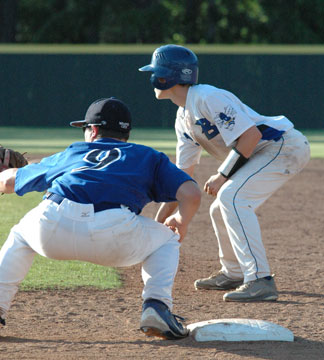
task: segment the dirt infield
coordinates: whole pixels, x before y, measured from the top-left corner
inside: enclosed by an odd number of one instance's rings
[[[318,360],[324,358],[324,252],[323,248],[324,232],[324,160],[315,159],[310,162],[306,169],[283,187],[258,210],[264,241],[272,271],[276,276],[276,281],[279,292],[279,301],[272,303],[226,303],[222,301],[223,291],[195,291],[193,285],[194,279],[207,275],[218,268],[218,252],[208,213],[211,198],[204,194],[201,207],[192,224],[189,233],[182,246],[180,265],[174,288],[174,312],[186,318],[188,323],[212,319],[229,318],[244,318],[261,319],[279,324],[292,330],[296,338],[293,343],[275,342],[216,342],[198,343],[189,338],[174,342],[145,337],[138,329],[141,310],[141,296],[142,286],[139,266],[122,270],[124,287],[117,290],[98,291],[84,288],[73,291],[54,291],[18,292],[7,320],[7,326],[0,330],[0,359],[158,359],[249,359]],[[205,157],[202,161],[197,179],[201,186],[215,166],[211,158]],[[144,209],[144,215],[153,216],[157,208],[155,203]]]

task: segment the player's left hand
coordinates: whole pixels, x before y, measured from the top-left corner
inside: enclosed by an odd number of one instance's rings
[[[10,168],[20,168],[28,164],[28,162],[24,155],[17,151],[11,149],[5,148],[0,145],[0,172]]]
[[[217,196],[218,191],[219,191],[222,186],[227,180],[227,178],[226,178],[219,173],[215,175],[212,175],[206,183],[205,182],[204,190],[206,193],[212,196]]]

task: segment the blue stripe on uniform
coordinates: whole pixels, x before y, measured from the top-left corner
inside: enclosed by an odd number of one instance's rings
[[[279,155],[283,146],[284,142],[284,138],[282,137],[281,136],[282,142],[282,143],[278,152],[274,158],[262,167],[260,169],[249,176],[238,189],[235,194],[233,198],[233,204],[235,211],[236,214],[240,224],[249,249],[252,256],[255,262],[256,268],[256,277],[258,280],[257,272],[258,274],[258,264],[256,258],[253,253],[251,248],[250,245],[248,238],[244,229],[244,227],[240,218],[237,210],[235,204],[235,199],[238,193],[247,182],[250,179],[255,175],[261,171],[265,168],[276,159]]]

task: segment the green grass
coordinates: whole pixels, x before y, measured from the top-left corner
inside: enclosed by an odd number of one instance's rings
[[[51,154],[63,150],[71,143],[77,141],[82,141],[83,137],[82,133],[79,129],[69,128],[52,128],[0,127],[0,144],[6,147],[10,147],[22,152],[27,152],[27,154]],[[174,129],[155,129],[141,128],[132,130],[130,141],[150,146],[169,155],[175,155],[176,141],[176,137]],[[302,130],[309,140],[311,145],[311,154],[312,158],[324,158],[324,130]]]
[[[114,269],[77,261],[59,261],[47,259],[36,255],[32,268],[20,288],[24,290],[58,288],[74,288],[80,286],[92,286],[103,289],[117,287],[121,285],[118,272]],[[72,142],[82,140],[83,136],[81,130],[70,128],[32,128],[0,127],[0,144],[30,154],[50,154],[62,150]],[[42,194],[34,192],[19,198],[16,194],[0,196],[0,243],[1,247],[7,237],[12,226],[18,222],[23,215],[41,201]],[[176,138],[174,129],[136,129],[132,131],[130,141],[151,146],[170,155],[175,155]],[[312,158],[324,158],[324,130],[303,130],[310,142]]]
[[[151,54],[158,47],[162,44],[0,44],[0,53],[7,54]],[[205,44],[187,44],[185,45],[198,54],[204,53],[207,54],[280,54],[284,55],[293,54],[305,55],[310,54],[324,54],[324,45],[295,45],[279,44],[275,45],[261,44],[254,45],[254,44]]]
[[[25,290],[64,288],[74,288],[84,286],[90,286],[102,289],[115,288],[121,286],[121,282],[118,273],[115,269],[78,261],[61,261],[49,259],[36,255],[32,266],[26,278],[22,283],[20,289]],[[12,226],[18,223],[25,213],[38,204],[42,198],[42,194],[34,192],[21,197],[14,194],[0,196],[0,212],[1,216],[0,229],[0,247],[4,243]]]
[[[311,151],[311,157],[314,158],[324,158],[324,130],[302,130],[302,131],[307,137],[310,143]]]
[[[28,154],[49,154],[60,151],[64,149],[73,142],[78,141],[83,141],[83,135],[81,130],[69,127],[65,128],[48,128],[6,127],[0,127],[0,144],[3,146],[12,148],[18,151],[25,152]],[[160,151],[163,151],[169,154],[175,154],[176,136],[173,129],[136,129],[132,131],[130,141],[154,147]]]

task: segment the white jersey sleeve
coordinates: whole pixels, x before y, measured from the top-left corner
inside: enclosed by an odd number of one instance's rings
[[[206,119],[212,119],[225,143],[228,146],[232,145],[245,131],[255,125],[254,121],[242,111],[238,104],[228,97],[224,93],[218,92],[216,97],[212,92],[204,100],[204,106],[201,107],[204,109]]]
[[[185,113],[183,108],[179,107],[175,124],[175,131],[177,136],[176,159],[176,164],[178,168],[182,169],[186,169],[194,165],[199,164],[202,150],[202,147],[191,137],[189,132],[185,125],[185,122],[183,121],[183,117]]]

